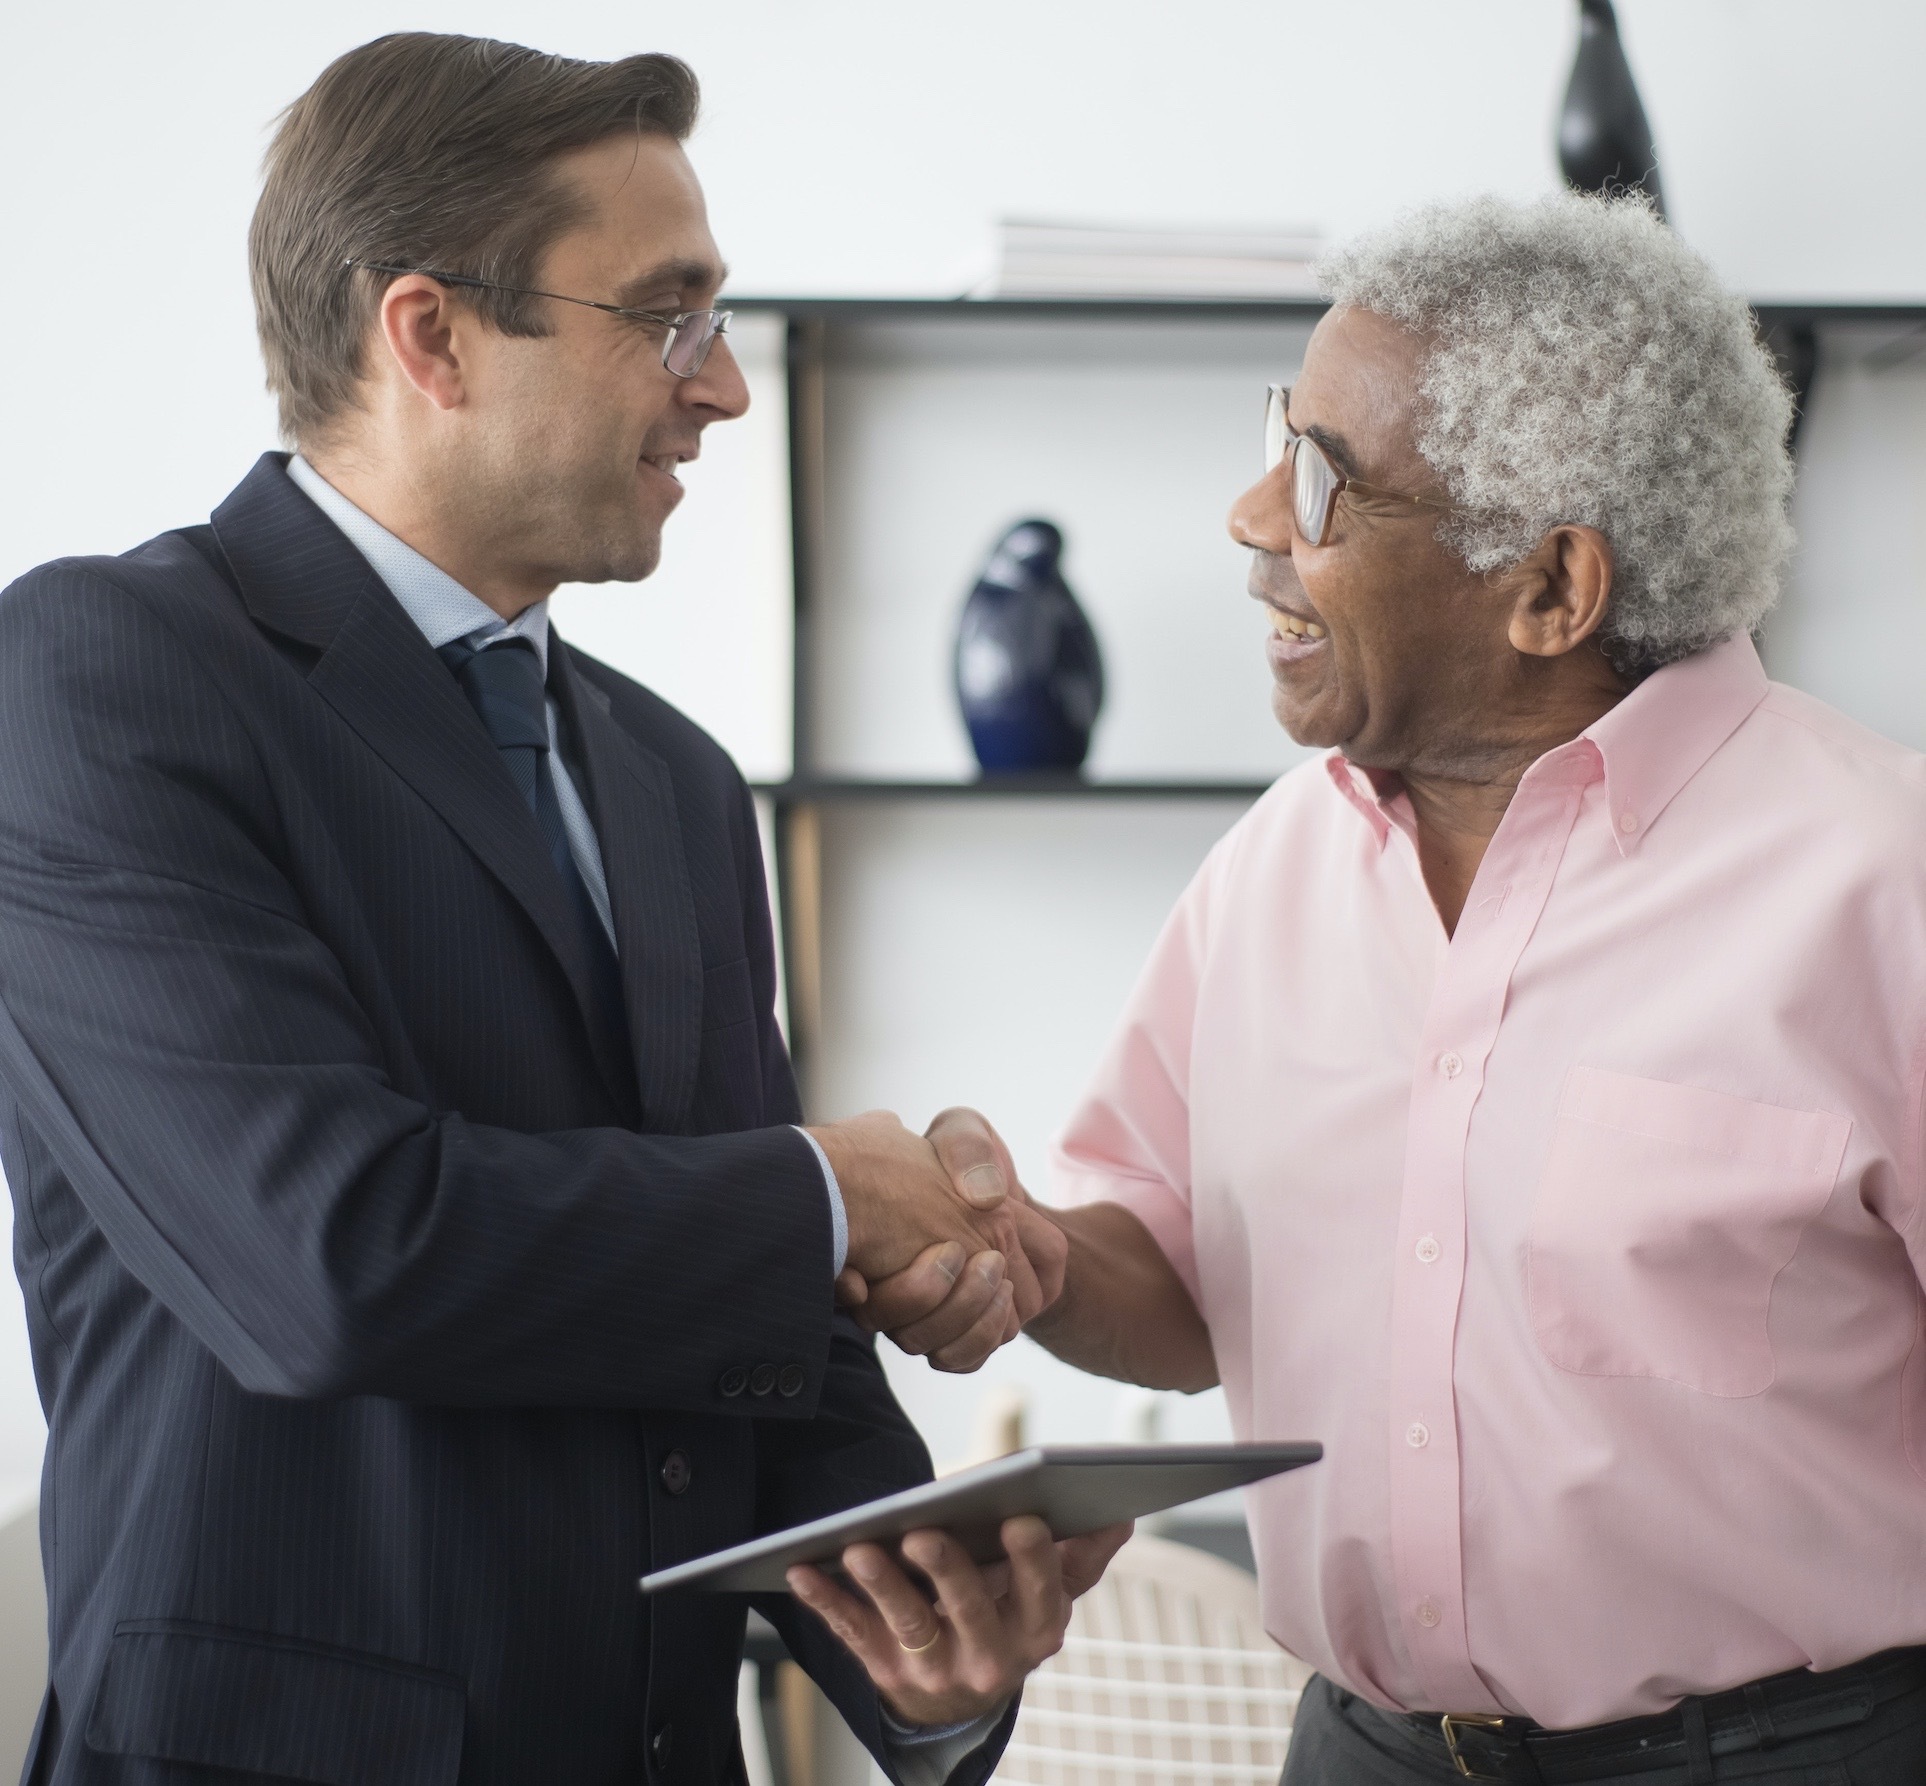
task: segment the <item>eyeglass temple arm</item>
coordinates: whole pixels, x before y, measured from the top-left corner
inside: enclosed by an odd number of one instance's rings
[[[691,312],[674,315],[620,306],[532,288],[513,287],[473,276],[462,275],[431,268],[411,268],[389,263],[366,262],[350,257],[343,260],[343,267],[398,276],[423,276],[446,285],[501,292],[513,295],[537,296],[578,305],[625,318],[640,318],[674,329],[681,326],[683,317],[701,313]],[[716,333],[727,332],[725,325],[717,328]]]
[[[347,257],[341,264],[345,268],[398,277],[407,276],[428,277],[441,284],[486,289],[490,288],[490,283],[477,277],[457,274],[431,268],[408,267],[392,263],[378,263]]]
[[[1340,476],[1333,496],[1352,493],[1379,500],[1399,503],[1404,505],[1454,511],[1458,505],[1436,499],[1427,499],[1393,491],[1344,476]]]

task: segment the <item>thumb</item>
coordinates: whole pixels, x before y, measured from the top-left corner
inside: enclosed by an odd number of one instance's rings
[[[938,1114],[926,1133],[959,1196],[975,1208],[988,1210],[999,1206],[1007,1196],[1014,1176],[1006,1149],[989,1122],[974,1110],[955,1106]]]

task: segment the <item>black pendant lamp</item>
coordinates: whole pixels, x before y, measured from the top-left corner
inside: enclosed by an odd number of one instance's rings
[[[1557,151],[1565,180],[1577,190],[1593,192],[1643,190],[1664,216],[1664,208],[1653,138],[1624,53],[1611,0],[1580,0],[1580,39],[1559,122]]]

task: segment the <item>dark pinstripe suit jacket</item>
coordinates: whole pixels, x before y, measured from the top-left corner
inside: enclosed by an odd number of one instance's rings
[[[719,1780],[738,1773],[732,1704],[744,1604],[711,1596],[641,1601],[640,1572],[928,1477],[929,1461],[856,1329],[831,1315],[829,1210],[773,1015],[772,944],[752,802],[724,753],[654,695],[559,644],[558,692],[607,863],[634,1051],[631,1065],[591,1023],[588,972],[538,829],[459,688],[369,566],[267,456],[212,519],[116,558],[54,562],[0,595],[0,1121],[38,1377],[50,1424],[43,1521],[53,1678],[27,1778],[67,1785],[270,1777],[358,1786]],[[877,1702],[857,1668],[785,1600],[768,1610],[859,1733],[877,1747]]]

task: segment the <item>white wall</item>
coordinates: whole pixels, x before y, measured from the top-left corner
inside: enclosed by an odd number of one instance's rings
[[[203,516],[273,436],[251,338],[242,244],[266,122],[337,52],[385,29],[424,27],[496,33],[587,56],[658,46],[685,54],[705,79],[709,113],[693,148],[740,291],[956,292],[983,270],[988,222],[1000,213],[1183,222],[1309,223],[1340,234],[1422,196],[1485,189],[1528,195],[1551,185],[1550,127],[1575,32],[1565,0],[1389,0],[1339,7],[1322,0],[976,0],[969,6],[877,0],[752,0],[642,12],[604,0],[338,0],[324,8],[102,0],[93,6],[15,6],[0,67],[0,416],[0,580],[59,552],[118,550],[161,528]],[[1620,0],[1627,40],[1656,127],[1674,218],[1736,284],[1756,296],[1926,296],[1926,135],[1916,127],[1926,11],[1896,0]],[[1803,567],[1795,618],[1828,696],[1918,738],[1917,660],[1892,645],[1921,643],[1916,513],[1925,456],[1917,375],[1873,368],[1833,406],[1830,484],[1844,502],[1884,488],[1883,546]],[[720,683],[688,662],[739,621],[719,609],[718,633],[676,615],[643,623],[657,678],[753,757],[771,721],[758,678]],[[31,1451],[36,1421],[11,1308],[0,1324],[0,1461]],[[1802,674],[1804,644],[1774,657],[1782,673]]]
[[[1565,0],[1385,0],[1345,7],[1314,0],[1197,0],[1178,11],[1149,0],[997,0],[906,6],[887,0],[756,0],[642,11],[601,0],[338,0],[324,8],[102,0],[99,5],[12,7],[0,77],[0,240],[6,243],[1,457],[0,574],[64,551],[117,548],[205,511],[272,437],[251,337],[243,239],[268,122],[334,54],[389,28],[489,31],[588,56],[656,46],[686,54],[704,79],[709,110],[693,151],[741,291],[957,291],[982,269],[988,222],[1000,212],[1183,221],[1306,222],[1340,234],[1422,196],[1486,188],[1527,195],[1551,183],[1550,129],[1575,33]],[[1926,291],[1926,234],[1914,196],[1926,186],[1926,134],[1915,128],[1926,11],[1896,0],[1623,0],[1625,34],[1653,116],[1676,220],[1734,282],[1756,295],[1915,295]]]

